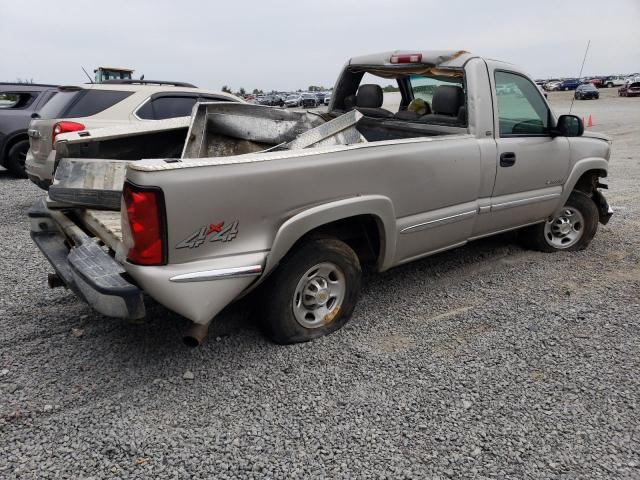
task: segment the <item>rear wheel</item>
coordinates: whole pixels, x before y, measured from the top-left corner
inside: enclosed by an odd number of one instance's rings
[[[26,178],[25,163],[27,153],[29,149],[29,140],[21,140],[16,143],[10,148],[7,156],[6,165],[7,168],[10,172],[19,177]]]
[[[521,237],[526,246],[535,250],[553,252],[562,250],[571,251],[578,251],[587,247],[597,232],[599,217],[597,207],[591,198],[581,191],[572,192],[563,208],[553,216],[549,218],[544,222],[524,229],[521,233]]]
[[[307,241],[287,256],[268,280],[269,284],[263,290],[264,310],[264,327],[271,340],[281,344],[304,342],[332,333],[345,325],[350,318],[357,302],[361,285],[361,268],[357,255],[346,243],[333,238],[315,238]]]

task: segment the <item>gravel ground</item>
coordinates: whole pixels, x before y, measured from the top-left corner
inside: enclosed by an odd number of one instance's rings
[[[158,306],[151,307],[149,322],[137,326],[99,316],[65,290],[46,288],[45,275],[50,269],[29,238],[26,210],[42,193],[33,185],[0,172],[0,273],[2,280],[0,303],[0,478],[478,478],[640,478],[640,342],[637,329],[640,318],[640,189],[640,98],[622,100],[605,90],[601,100],[577,102],[573,112],[593,116],[594,128],[614,137],[608,198],[618,213],[600,230],[589,249],[579,253],[545,254],[522,250],[511,235],[502,235],[368,278],[353,320],[343,331],[311,343],[284,347],[269,343],[237,307],[219,318],[207,344],[191,351],[180,345],[179,336],[188,323]],[[568,109],[570,93],[551,93],[551,102],[558,111]]]

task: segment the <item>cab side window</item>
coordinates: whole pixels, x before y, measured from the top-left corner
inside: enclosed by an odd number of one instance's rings
[[[537,87],[528,79],[518,74],[500,71],[495,71],[496,94],[499,120],[499,131],[501,137],[534,135],[535,136],[547,135],[549,131],[550,112]]]

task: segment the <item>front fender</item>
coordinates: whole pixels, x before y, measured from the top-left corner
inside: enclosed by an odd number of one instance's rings
[[[564,206],[569,196],[574,189],[581,176],[588,171],[592,171],[595,170],[604,172],[605,174],[599,176],[605,176],[608,171],[608,161],[603,158],[585,158],[575,163],[564,186],[559,204],[559,209]]]
[[[270,252],[267,257],[265,269],[265,274],[269,273],[289,251],[298,240],[306,234],[318,227],[339,220],[360,215],[372,215],[378,219],[381,246],[378,261],[378,269],[382,271],[391,267],[396,247],[396,229],[395,214],[392,202],[388,197],[377,195],[363,195],[335,201],[309,208],[295,215],[284,222],[277,232]]]

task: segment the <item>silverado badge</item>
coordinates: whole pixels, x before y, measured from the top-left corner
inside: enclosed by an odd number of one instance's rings
[[[209,241],[214,242],[218,241],[223,242],[229,242],[236,238],[238,231],[238,219],[229,224],[225,224],[225,221],[215,224],[211,224],[202,226],[193,232],[186,238],[177,244],[175,248],[177,249],[186,248],[192,248],[199,247],[209,236]]]

